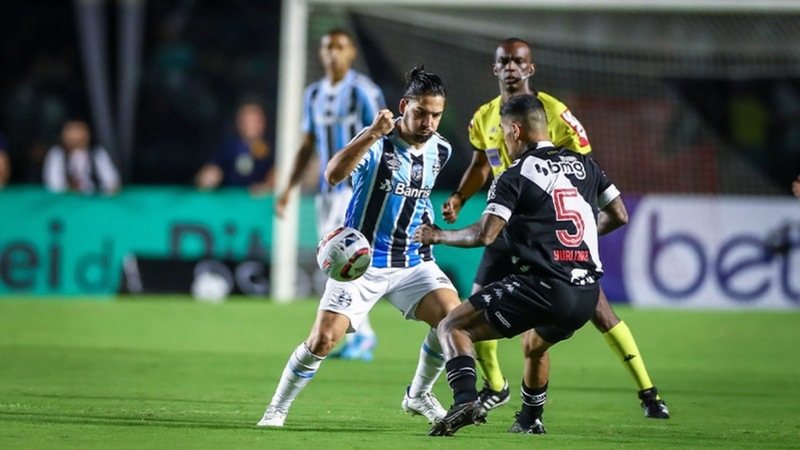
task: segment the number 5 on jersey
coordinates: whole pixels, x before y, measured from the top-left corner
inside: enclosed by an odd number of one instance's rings
[[[576,234],[570,234],[568,230],[562,229],[556,231],[557,239],[564,245],[568,247],[578,247],[583,241],[585,225],[582,217],[578,211],[567,206],[567,199],[579,197],[577,189],[573,187],[571,188],[558,188],[554,190],[552,196],[554,204],[557,220],[572,222],[575,226],[576,230]]]

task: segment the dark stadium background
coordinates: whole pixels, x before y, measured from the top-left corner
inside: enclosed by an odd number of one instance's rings
[[[167,0],[146,2],[141,81],[139,90],[131,166],[124,171],[126,184],[190,184],[194,174],[222,136],[232,130],[232,117],[236,104],[244,99],[257,98],[267,107],[273,128],[275,114],[280,0],[250,1],[245,0],[199,1]],[[13,164],[12,183],[37,183],[41,181],[40,166],[44,151],[57,140],[61,124],[69,117],[92,119],[72,0],[12,0],[0,2],[0,112],[0,133],[6,134]],[[116,76],[117,2],[107,2],[105,7],[107,28],[110,84],[113,98]]]
[[[685,75],[660,77],[651,99],[632,88],[633,99],[612,91],[615,83],[649,89],[642,80],[596,78],[574,70],[554,69],[566,52],[582,58],[581,50],[535,44],[534,54],[540,68],[534,83],[564,99],[588,129],[599,158],[628,193],[686,193],[787,195],[786,187],[800,170],[800,78],[777,71],[771,76],[736,73]],[[169,0],[145,2],[142,61],[130,162],[122,168],[125,184],[187,184],[222,135],[230,131],[233,107],[244,98],[257,98],[266,106],[273,131],[276,117],[280,4],[279,0]],[[0,132],[5,134],[12,160],[12,183],[38,183],[44,150],[56,140],[61,123],[70,116],[92,119],[73,2],[54,0],[9,0],[0,2]],[[393,22],[354,14],[344,16],[360,42],[361,56],[356,68],[367,71],[385,90],[391,107],[407,63],[401,56],[411,53],[436,67],[438,56],[456,58],[465,66],[487,65],[494,37],[487,40],[486,51],[470,52],[416,31],[407,36],[398,35]],[[461,155],[450,163],[439,188],[448,191],[456,185],[471,155],[464,127],[475,106],[491,97],[492,77],[468,75],[464,81],[451,82],[451,96],[460,98],[465,85],[481,86],[480,93],[452,105],[441,131],[456,143]],[[113,100],[117,84],[116,41],[119,24],[118,2],[105,2],[110,86]],[[610,110],[620,120],[633,122],[641,118],[641,110],[663,111],[653,129],[631,124],[628,143],[608,133]],[[338,25],[327,18],[309,30],[310,49],[307,81],[321,76],[313,46],[323,27]],[[714,65],[736,67],[736,54],[713,50],[701,56]],[[607,85],[616,100],[610,102],[588,88],[592,85]],[[564,75],[573,80],[563,86],[555,77]],[[656,157],[665,159],[663,165],[645,164]],[[677,54],[674,58],[693,64],[690,56]],[[586,92],[575,92],[574,82],[587,87]],[[668,94],[670,103],[652,103]],[[714,38],[735,41],[738,37],[723,35]],[[455,73],[464,71],[454,63],[449,63]],[[636,158],[643,167],[629,169]],[[795,48],[792,40],[787,40],[786,49]],[[783,59],[795,60],[790,50]],[[609,59],[619,55],[599,53]]]

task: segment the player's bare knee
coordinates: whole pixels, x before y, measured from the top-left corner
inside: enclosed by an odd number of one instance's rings
[[[415,314],[416,318],[427,323],[433,328],[437,328],[441,322],[450,312],[461,304],[460,300],[454,292],[441,290],[430,293],[423,298],[416,307]]]
[[[449,313],[458,306],[460,302],[456,300],[456,302],[449,301],[442,302],[439,306],[435,313],[433,318],[436,322],[437,329],[440,324],[447,319]]]
[[[550,344],[539,336],[534,330],[529,330],[523,334],[521,341],[524,356],[528,358],[541,358],[552,344]]]
[[[319,329],[310,335],[307,341],[307,345],[312,354],[322,357],[328,355],[338,343],[341,338],[332,330],[321,330]]]
[[[522,345],[523,349],[523,353],[525,357],[535,359],[542,357],[547,350],[547,347],[542,340],[534,340],[533,342],[525,340]]]

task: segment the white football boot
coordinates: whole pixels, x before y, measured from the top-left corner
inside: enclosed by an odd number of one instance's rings
[[[418,415],[425,416],[431,424],[432,424],[443,418],[447,412],[432,393],[428,392],[424,393],[417,397],[411,397],[409,394],[409,387],[407,389],[401,404],[404,412],[413,416]]]
[[[261,420],[257,424],[257,426],[262,427],[283,427],[287,414],[287,412],[279,410],[279,409],[271,405],[269,405]]]

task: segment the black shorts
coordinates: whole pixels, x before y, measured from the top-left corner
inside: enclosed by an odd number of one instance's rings
[[[474,279],[474,283],[482,287],[494,282],[500,281],[509,274],[517,272],[511,260],[511,255],[508,251],[508,247],[505,240],[502,235],[495,238],[497,239],[484,249],[476,275]]]
[[[576,286],[556,279],[527,275],[510,275],[497,282],[491,283],[468,299],[477,310],[484,310],[487,321],[505,337],[511,338],[533,328],[547,342],[554,343],[567,339],[590,319],[595,311],[599,294],[599,284]]]

